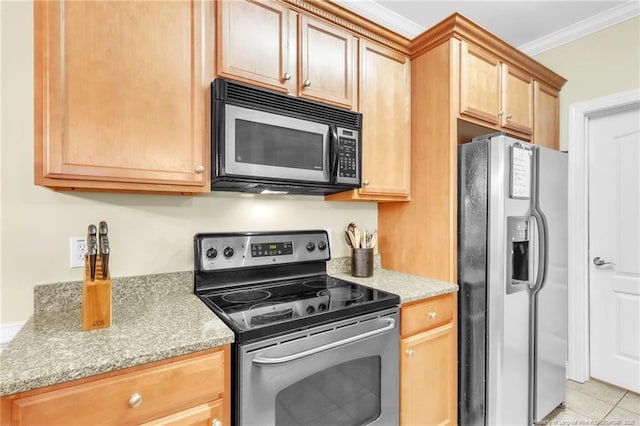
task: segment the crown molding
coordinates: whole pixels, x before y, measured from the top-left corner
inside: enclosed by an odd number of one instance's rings
[[[630,0],[616,7],[607,10],[577,23],[518,47],[522,52],[530,56],[536,55],[548,50],[555,48],[604,29],[640,15],[640,2],[637,0]]]
[[[337,4],[362,16],[391,30],[411,40],[426,30],[426,28],[410,20],[383,6],[375,0],[360,0],[356,1],[350,0],[332,0],[332,2]]]

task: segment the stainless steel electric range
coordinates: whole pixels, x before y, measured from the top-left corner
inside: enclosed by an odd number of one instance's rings
[[[399,296],[326,275],[326,263],[330,258],[329,238],[326,231],[295,231],[291,232],[220,233],[197,234],[194,238],[194,290],[196,295],[235,332],[235,342],[232,346],[232,419],[234,425],[330,425],[334,426],[397,425],[399,421]]]

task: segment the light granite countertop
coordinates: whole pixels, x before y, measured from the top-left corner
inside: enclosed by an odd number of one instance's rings
[[[400,298],[401,304],[404,304],[444,294],[458,291],[458,287],[456,284],[394,271],[382,269],[374,269],[374,273],[372,277],[366,278],[352,276],[348,273],[332,274],[334,277],[364,285],[376,289],[391,293],[397,294]]]
[[[81,312],[82,282],[59,283],[35,286],[34,294],[34,314],[0,354],[0,396],[16,393],[147,363],[224,345],[234,342],[233,332],[193,294],[193,272],[172,273],[113,279],[112,292],[113,307],[112,324],[109,328],[91,331],[82,331]],[[350,276],[350,257],[334,259],[327,264],[327,272],[333,276],[399,295],[402,304],[457,291],[458,285],[422,277],[381,269],[380,257],[376,255],[374,275],[368,279]]]
[[[80,305],[82,290],[82,282],[49,284],[37,286],[34,292],[34,314],[0,354],[0,396],[16,393],[169,358],[232,343],[234,339],[233,332],[207,307],[192,292],[192,272],[125,278],[114,278],[112,286],[112,325],[108,328],[83,332]]]

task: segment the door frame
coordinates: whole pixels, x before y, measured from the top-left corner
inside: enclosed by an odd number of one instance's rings
[[[569,379],[583,383],[590,378],[589,327],[589,216],[588,212],[589,192],[588,180],[589,170],[589,141],[588,126],[591,118],[625,110],[640,103],[640,88],[568,105],[569,106],[568,143],[568,215],[571,219],[568,223],[568,355],[567,375]]]

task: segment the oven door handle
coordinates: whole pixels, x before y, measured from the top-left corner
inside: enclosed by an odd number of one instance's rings
[[[252,362],[259,365],[275,365],[297,360],[301,358],[316,354],[325,351],[361,340],[387,332],[395,328],[395,320],[392,318],[385,318],[382,320],[388,324],[383,327],[341,340],[293,354],[275,358],[258,356],[254,358]]]

